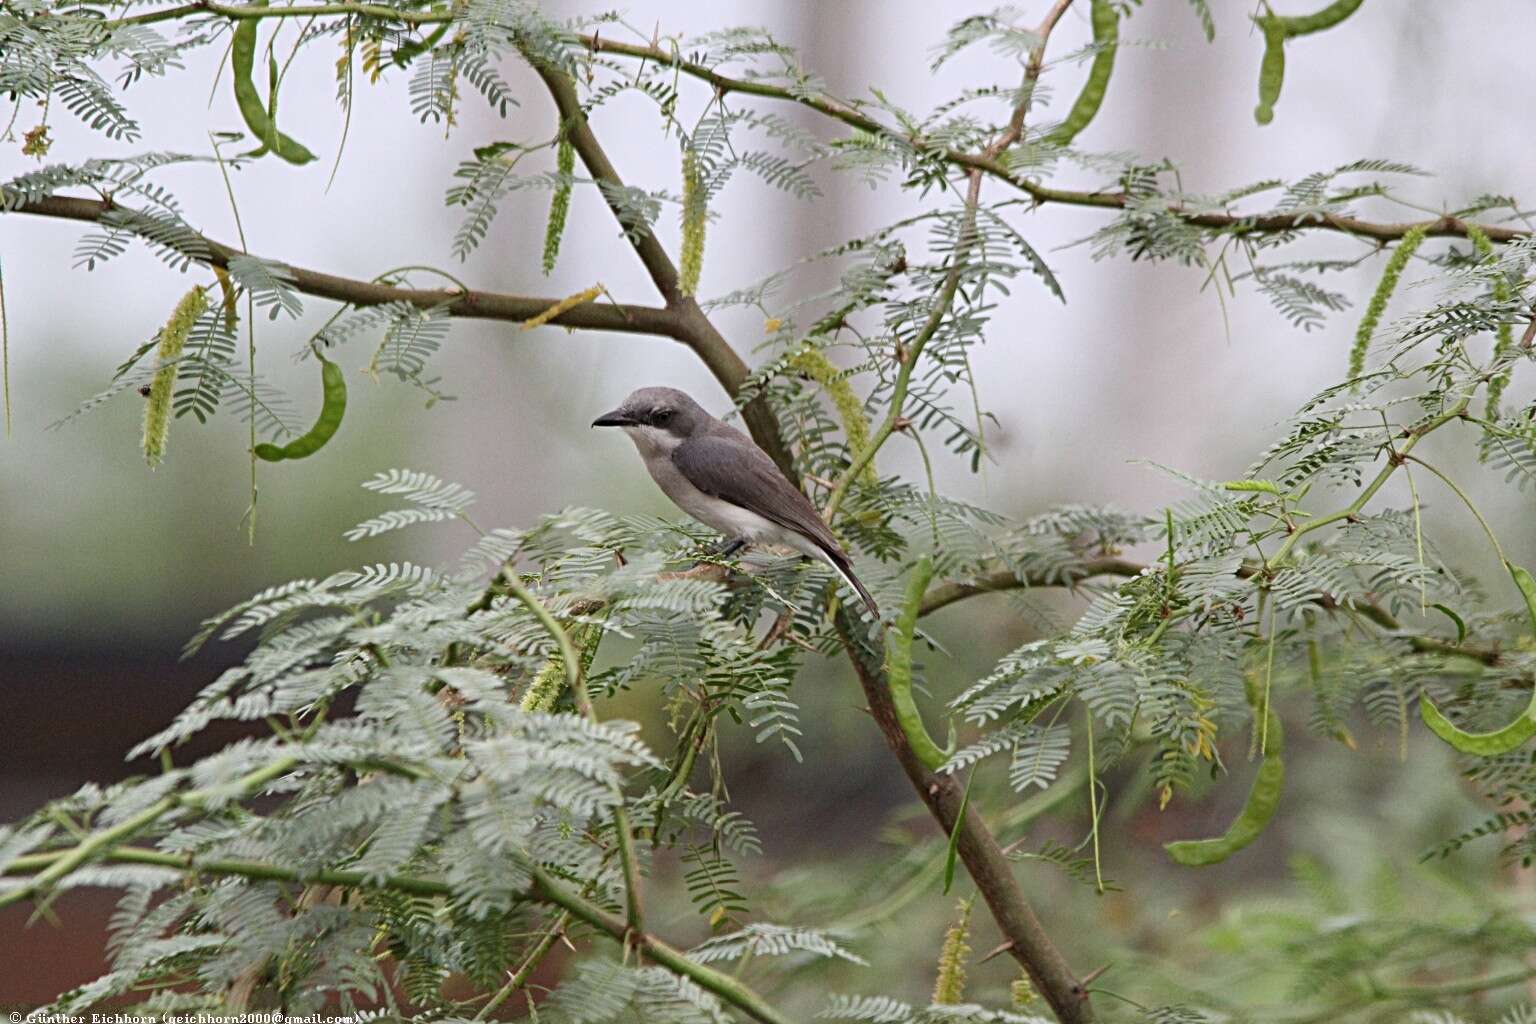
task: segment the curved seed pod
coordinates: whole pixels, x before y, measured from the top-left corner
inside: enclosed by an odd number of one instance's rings
[[[1165,844],[1165,849],[1173,860],[1185,866],[1203,866],[1220,862],[1253,842],[1262,832],[1275,813],[1283,789],[1284,765],[1280,754],[1269,754],[1262,762],[1241,814],[1222,836],[1209,839],[1172,842]]]
[[[270,151],[292,164],[301,165],[315,159],[315,155],[301,144],[277,130],[275,123],[276,89],[272,89],[271,112],[262,102],[253,78],[259,18],[242,18],[235,27],[231,47],[231,66],[237,105],[247,126],[261,146],[250,155],[258,155]],[[255,5],[264,6],[267,0],[260,0]],[[269,67],[269,76],[275,78]]]
[[[176,361],[180,356],[193,326],[206,310],[209,303],[202,287],[195,287],[184,295],[161,330],[157,352],[159,366],[150,385],[143,430],[142,447],[148,464],[154,469],[163,460],[169,433],[174,385],[177,373]]]
[[[1451,723],[1426,695],[1421,695],[1420,708],[1421,716],[1427,727],[1439,737],[1460,752],[1486,757],[1496,756],[1512,752],[1536,735],[1536,692],[1533,692],[1532,699],[1523,713],[1512,722],[1500,729],[1489,732],[1474,733],[1463,730]],[[1536,579],[1522,567],[1506,562],[1506,566],[1518,588],[1526,605],[1533,629],[1536,633]]]
[[[450,22],[443,22],[432,32],[421,39],[408,41],[395,48],[391,55],[391,62],[397,66],[404,67],[417,57],[433,48],[440,42],[450,26]]]
[[[550,204],[542,257],[542,270],[545,275],[551,273],[556,263],[567,219],[572,189],[572,174],[574,170],[574,148],[568,140],[562,136],[557,151],[557,181]]]
[[[1357,328],[1355,340],[1349,355],[1348,374],[1350,378],[1357,378],[1362,374],[1368,348],[1387,305],[1409,260],[1426,237],[1425,229],[1419,225],[1406,231],[1388,261],[1375,291]]]
[[[1283,761],[1283,730],[1278,716],[1268,711],[1266,727],[1268,750],[1262,761],[1241,813],[1222,836],[1201,840],[1176,841],[1165,844],[1165,849],[1173,860],[1184,866],[1203,866],[1220,862],[1257,839],[1276,812],[1283,789],[1285,771]]]
[[[1295,16],[1272,16],[1283,28],[1287,36],[1294,37],[1313,33],[1333,27],[1355,12],[1361,5],[1364,0],[1334,0],[1334,2],[1309,15]]]
[[[869,422],[862,403],[854,392],[848,380],[820,349],[807,343],[788,360],[791,367],[809,376],[828,393],[838,413],[847,441],[850,459],[855,462],[868,447],[870,442]],[[875,486],[879,481],[874,463],[871,459],[860,473],[858,479],[867,486]]]
[[[1283,83],[1285,65],[1284,44],[1288,39],[1321,31],[1335,26],[1357,10],[1364,0],[1337,0],[1310,15],[1296,16],[1281,16],[1269,13],[1253,18],[1265,35],[1266,49],[1260,68],[1259,89],[1259,103],[1255,110],[1255,119],[1261,126],[1273,120],[1273,108],[1279,97]]]
[[[1287,35],[1274,18],[1265,18],[1258,21],[1266,42],[1266,49],[1260,65],[1259,86],[1259,102],[1254,111],[1256,123],[1267,126],[1273,119],[1273,107],[1278,100],[1282,89],[1285,69],[1284,43]]]
[[[273,462],[307,457],[322,448],[338,430],[346,410],[347,394],[344,374],[340,367],[317,353],[322,367],[323,402],[319,416],[309,431],[285,445],[280,447],[269,443],[256,445],[252,450],[257,457]]]
[[[1091,20],[1094,42],[1099,48],[1094,56],[1089,75],[1066,119],[1047,135],[1047,140],[1065,146],[1090,123],[1102,104],[1112,72],[1118,47],[1118,15],[1110,0],[1093,0],[1091,8]]]
[[[933,575],[932,560],[925,554],[914,569],[906,591],[904,606],[889,637],[886,665],[892,701],[898,722],[916,756],[931,770],[938,769],[948,758],[928,734],[912,695],[912,646],[922,598]]]
[[[707,206],[697,155],[691,147],[684,150],[682,172],[683,179],[681,264],[679,278],[679,288],[683,295],[695,295],[700,276],[705,242]]]

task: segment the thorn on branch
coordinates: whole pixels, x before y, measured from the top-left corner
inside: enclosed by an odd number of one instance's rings
[[[1009,939],[996,946],[977,961],[978,964],[983,964],[1013,949],[1014,945],[1013,941]]]
[[[1091,971],[1081,979],[1081,985],[1085,988],[1109,971],[1114,964],[1111,962]]]

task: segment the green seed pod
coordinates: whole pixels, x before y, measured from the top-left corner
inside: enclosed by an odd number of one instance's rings
[[[337,364],[316,353],[322,368],[323,403],[319,416],[309,431],[281,447],[268,443],[256,445],[252,450],[258,458],[273,462],[307,457],[322,448],[338,430],[346,409],[347,393],[344,373]]]
[[[807,343],[788,361],[791,367],[813,379],[829,394],[836,409],[846,437],[851,461],[856,461],[870,445],[870,428],[863,404],[854,392],[848,380],[819,348]],[[878,482],[877,472],[872,459],[859,474],[859,481],[873,488]]]
[[[1280,24],[1287,36],[1294,37],[1313,33],[1333,27],[1355,12],[1361,5],[1364,0],[1334,0],[1334,2],[1309,15],[1295,16],[1271,16]]]
[[[1375,291],[1357,328],[1355,340],[1349,354],[1348,375],[1351,379],[1358,378],[1363,372],[1366,355],[1378,324],[1409,260],[1427,235],[1423,226],[1415,226],[1406,231],[1388,261]]]
[[[161,331],[157,353],[159,365],[151,384],[145,411],[142,446],[147,463],[153,468],[162,462],[166,449],[171,416],[174,385],[177,373],[176,361],[180,356],[193,326],[209,305],[202,287],[194,287],[181,298]]]
[[[1258,22],[1266,42],[1266,49],[1260,65],[1259,86],[1259,101],[1254,113],[1257,124],[1266,125],[1272,122],[1274,105],[1278,100],[1282,89],[1285,69],[1284,43],[1287,35],[1274,17],[1264,17]]]
[[[947,930],[939,954],[936,980],[931,1002],[936,1005],[956,1005],[964,1002],[964,990],[966,979],[966,962],[972,950],[969,941],[969,922],[974,899],[964,899],[958,903],[958,917]]]
[[[542,270],[545,275],[551,273],[556,263],[567,219],[572,189],[572,176],[574,168],[574,148],[566,138],[562,137],[557,150],[557,181],[550,205],[542,258]]]
[[[1172,842],[1165,844],[1165,849],[1173,860],[1185,866],[1203,866],[1220,862],[1253,842],[1262,832],[1276,811],[1283,788],[1284,767],[1281,755],[1273,753],[1264,758],[1241,814],[1222,836],[1210,839]]]
[[[1421,695],[1420,707],[1421,717],[1429,729],[1459,752],[1486,757],[1498,756],[1512,752],[1536,736],[1536,691],[1521,715],[1508,725],[1490,732],[1472,733],[1455,726],[1443,715],[1426,694]],[[1506,566],[1522,597],[1532,624],[1532,630],[1536,633],[1536,579],[1522,567],[1506,562]]]
[[[261,146],[250,155],[260,155],[269,151],[292,164],[301,165],[315,159],[315,155],[301,144],[278,131],[275,124],[276,86],[272,85],[271,110],[263,104],[253,78],[259,18],[241,18],[234,29],[231,48],[231,66],[237,105],[248,128]],[[269,78],[276,83],[275,64],[269,68]],[[267,0],[253,0],[254,6],[265,6]]]
[[[705,241],[707,202],[700,174],[697,155],[692,148],[686,148],[683,154],[682,248],[679,286],[682,295],[695,295],[700,277]]]
[[[1255,120],[1262,125],[1269,124],[1273,118],[1273,108],[1279,97],[1282,88],[1285,68],[1284,44],[1288,39],[1321,31],[1334,26],[1358,9],[1363,0],[1337,0],[1310,15],[1286,17],[1268,13],[1253,17],[1265,37],[1266,49],[1260,68],[1259,87],[1259,103],[1255,110]]]
[[[1091,20],[1094,42],[1098,48],[1095,54],[1088,77],[1066,119],[1046,136],[1049,141],[1066,146],[1092,121],[1102,104],[1112,72],[1118,47],[1118,14],[1110,0],[1093,0],[1091,7]]]
[[[933,574],[932,560],[925,554],[914,568],[906,591],[905,602],[894,628],[889,633],[886,664],[888,683],[897,720],[916,756],[930,770],[936,769],[947,760],[947,756],[928,734],[912,695],[912,646],[923,595]]]
[[[1283,761],[1283,730],[1278,716],[1269,710],[1265,729],[1267,749],[1242,810],[1238,817],[1222,836],[1209,839],[1172,842],[1165,844],[1165,849],[1173,860],[1185,866],[1203,866],[1220,862],[1257,839],[1276,812],[1283,789],[1285,771]]]

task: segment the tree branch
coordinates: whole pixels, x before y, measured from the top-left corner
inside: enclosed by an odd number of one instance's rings
[[[1021,577],[1006,569],[984,574],[966,581],[946,581],[930,588],[925,595],[919,609],[919,616],[926,616],[960,600],[980,594],[1007,590],[1040,587],[1072,586],[1085,579],[1100,576],[1134,577],[1143,571],[1144,565],[1115,557],[1102,557],[1085,560],[1072,566],[1069,577],[1040,575]]]
[[[957,167],[983,173],[1030,195],[1037,203],[1119,210],[1129,207],[1133,200],[1123,193],[1052,188],[1009,169],[994,153],[974,153],[944,147],[880,122],[848,103],[757,80],[732,78],[657,47],[629,44],[592,35],[577,35],[576,40],[590,51],[658,63],[709,84],[720,94],[737,93],[789,102],[808,108],[858,130],[886,138],[929,156],[936,156]],[[1468,221],[1448,216],[1418,222],[1382,223],[1339,214],[1306,212],[1251,216],[1225,212],[1192,211],[1173,203],[1166,211],[1195,226],[1248,233],[1327,230],[1387,241],[1399,239],[1410,230],[1422,226],[1429,236],[1468,236]],[[1475,224],[1494,242],[1508,242],[1530,236],[1531,231]],[[1053,10],[1037,32],[1048,34],[1061,12]]]
[[[296,758],[284,757],[251,772],[229,785],[217,784],[205,788],[169,794],[137,813],[111,827],[87,836],[76,846],[61,852],[42,867],[39,873],[21,885],[0,893],[0,908],[37,895],[88,861],[103,854],[148,828],[167,814],[184,807],[199,807],[212,796],[226,796],[231,792],[244,796],[258,792],[269,782],[293,768],[298,763]],[[12,868],[27,858],[19,858],[11,863]]]
[[[836,622],[839,635],[850,657],[874,719],[896,759],[945,834],[958,834],[958,853],[1008,944],[1008,952],[1023,967],[1063,1024],[1088,1024],[1096,1018],[1085,987],[1077,980],[1043,928],[1013,874],[1012,867],[974,805],[965,802],[962,789],[955,776],[929,771],[907,740],[889,691],[882,655],[863,638],[859,624],[840,609]],[[958,818],[963,805],[966,809],[963,821]]]
[[[534,615],[556,643],[562,660],[566,682],[579,713],[594,726],[600,722],[590,699],[582,671],[582,660],[567,632],[543,603],[522,583],[514,569],[506,565],[499,574],[499,582]],[[627,926],[630,935],[643,934],[643,905],[640,872],[622,787],[616,783],[611,787],[617,801],[613,811],[615,836],[625,887]]]
[[[647,932],[635,936],[622,918],[612,915],[562,886],[537,864],[530,864],[531,897],[562,909],[618,942],[632,941],[654,962],[693,981],[763,1024],[791,1024],[786,1018],[740,981],[688,958],[684,953]],[[241,877],[258,880],[327,884],[357,889],[386,889],[430,897],[452,897],[453,889],[445,882],[417,877],[393,875],[375,881],[362,872],[350,870],[327,870],[308,872],[262,862],[238,859],[197,860],[193,856],[134,847],[117,847],[97,852],[100,859],[113,862],[160,866],[195,874]],[[0,867],[0,874],[11,875],[34,871],[48,872],[77,853],[77,848],[24,855]]]
[[[1061,574],[1020,576],[1009,570],[999,570],[982,574],[968,580],[948,581],[932,587],[925,594],[917,614],[922,617],[965,599],[982,594],[1021,589],[1071,587],[1089,578],[1100,576],[1136,577],[1149,567],[1113,556],[1086,560],[1073,566],[1066,577]],[[1437,637],[1405,633],[1403,624],[1387,610],[1375,603],[1342,604],[1325,595],[1312,603],[1326,612],[1354,612],[1398,638],[1406,640],[1417,652],[1469,658],[1491,666],[1500,662],[1503,653],[1497,646],[1459,645]],[[1258,563],[1246,563],[1234,575],[1244,579],[1250,578],[1259,571]]]
[[[734,93],[794,103],[861,131],[883,137],[966,170],[979,171],[1029,195],[1038,203],[1116,210],[1128,208],[1133,200],[1123,193],[1052,188],[1012,171],[994,155],[951,149],[893,127],[865,114],[856,104],[758,80],[731,77],[658,47],[621,42],[596,35],[576,34],[572,40],[590,52],[654,62],[711,85],[720,95]],[[1195,211],[1171,203],[1166,211],[1194,226],[1245,233],[1269,233],[1322,230],[1361,236],[1383,242],[1397,240],[1410,230],[1421,226],[1429,236],[1468,237],[1469,221],[1449,216],[1415,222],[1373,222],[1347,215],[1312,211],[1251,216],[1227,212]],[[410,11],[364,3],[342,2],[271,7],[202,1],[102,22],[107,28],[163,22],[202,13],[238,19],[298,17],[361,16],[413,25],[452,22],[457,16],[451,11]],[[1491,241],[1505,243],[1530,236],[1529,230],[1475,224]],[[1041,29],[1052,27],[1056,20],[1049,15]]]
[[[837,609],[835,625],[865,693],[871,713],[906,775],[945,834],[953,836],[958,853],[1005,939],[1005,947],[1027,973],[1063,1024],[1090,1024],[1096,1017],[1089,995],[1045,931],[1013,873],[1010,862],[953,775],[937,773],[936,764],[914,745],[905,719],[916,717],[916,709],[902,704],[893,687],[883,650],[877,651],[844,608]],[[956,293],[963,264],[973,242],[983,174],[973,169],[968,176],[964,218],[950,269],[940,287],[930,317],[906,349],[885,420],[869,444],[839,482],[828,505],[829,520],[855,474],[866,465],[899,422],[910,375],[924,346],[936,333]],[[993,159],[1021,135],[1030,97],[1031,72],[1026,68],[1024,85],[1009,126],[988,145],[983,156]],[[910,626],[921,612],[923,580],[912,592],[902,618]],[[1066,7],[1063,1],[1046,17],[1036,48],[1042,54],[1055,20]],[[923,577],[926,561],[914,572]]]
[[[1088,1024],[1095,1019],[1085,988],[1078,983],[1041,926],[1012,873],[1011,866],[974,807],[959,825],[958,853],[987,902],[1012,951],[1064,1024]],[[865,640],[856,639],[863,629],[840,610],[836,620],[845,650],[853,662],[873,714],[904,771],[945,832],[954,833],[962,797],[953,777],[931,775],[907,742],[898,722],[883,667],[883,656],[872,652]],[[675,268],[654,235],[647,231],[632,242],[661,294],[668,298],[668,308],[688,318],[693,334],[685,340],[728,392],[735,396],[746,376],[746,366],[691,298],[678,294]],[[561,71],[533,63],[561,112],[570,141],[593,177],[617,187],[622,184],[588,124],[570,80]],[[792,473],[792,463],[780,439],[777,420],[760,398],[743,408],[754,438]],[[979,175],[972,175],[972,191],[979,187]]]
[[[371,281],[349,278],[281,263],[287,270],[291,287],[303,294],[364,307],[400,301],[423,308],[444,306],[453,317],[516,322],[528,321],[559,302],[560,298],[529,297],[475,290],[463,291],[456,288],[424,289],[400,288]],[[658,307],[593,302],[582,304],[552,318],[548,324],[575,329],[662,336],[684,341],[685,322],[676,312]],[[110,211],[121,208],[106,200],[58,196],[23,201],[19,206],[1,211],[84,222],[101,222]],[[213,267],[226,268],[231,258],[251,254],[199,234],[208,256],[197,261]]]
[[[653,283],[664,300],[675,332],[669,335],[689,346],[728,392],[734,397],[750,374],[747,365],[703,313],[694,298],[681,293],[676,266],[647,225],[631,231],[609,190],[624,188],[624,183],[591,129],[572,82],[562,70],[544,66],[530,56],[530,61],[550,92],[563,121],[567,138],[592,177],[602,186],[611,211],[620,222]],[[742,407],[743,418],[755,440],[791,479],[798,482],[798,473],[781,436],[776,417],[763,399],[757,398]]]

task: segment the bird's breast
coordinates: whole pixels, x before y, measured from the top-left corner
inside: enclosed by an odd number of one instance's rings
[[[784,536],[788,532],[775,523],[750,510],[705,493],[691,483],[677,467],[668,453],[647,454],[642,450],[646,466],[653,479],[668,498],[690,517],[732,539],[780,544],[787,543]]]

